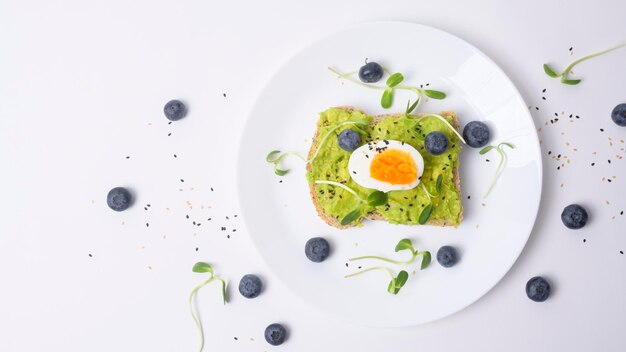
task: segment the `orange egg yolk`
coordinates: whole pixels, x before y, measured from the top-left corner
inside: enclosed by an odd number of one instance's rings
[[[391,184],[409,184],[416,180],[418,176],[418,171],[415,162],[409,153],[396,149],[388,149],[375,155],[370,165],[370,176],[377,180]]]

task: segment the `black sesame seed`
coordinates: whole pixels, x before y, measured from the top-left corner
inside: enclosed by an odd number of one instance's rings
[[[221,231],[225,231],[226,229],[226,227],[221,227]]]
[[[186,215],[186,219],[189,219],[189,215]]]
[[[611,179],[607,179],[608,182],[612,182],[612,180]]]
[[[545,87],[542,91],[544,94],[546,91]]]
[[[544,100],[546,100],[546,98],[544,97],[541,98]]]
[[[88,254],[89,257],[93,257],[93,255],[92,254]]]
[[[583,243],[587,242],[586,241],[586,239],[583,239]]]
[[[184,179],[180,179],[180,182],[185,182]]]
[[[174,158],[177,158],[177,155],[175,154],[173,154]]]
[[[620,249],[620,254],[624,254],[625,253],[621,250]]]
[[[198,252],[198,247],[197,248],[196,246],[195,251]]]
[[[610,165],[611,161],[611,160],[609,159],[607,160]]]
[[[226,93],[223,93],[223,97],[226,97]]]
[[[592,165],[590,166],[595,166],[595,162],[590,164]]]
[[[230,239],[230,235],[227,235],[227,238]]]
[[[130,159],[130,156],[126,156],[126,159]]]
[[[599,131],[604,132],[604,129],[602,128],[599,129],[601,130]]]
[[[470,199],[472,197],[468,195],[467,199]]]
[[[196,225],[196,221],[193,221],[193,225]]]
[[[347,263],[345,263],[345,266],[348,267],[350,265]]]
[[[539,107],[535,107],[535,108],[538,112],[539,108]]]
[[[214,190],[212,186],[210,189],[213,193]]]
[[[149,227],[149,223],[146,223],[146,227]]]
[[[620,215],[623,215],[624,213],[623,209],[620,213]]]
[[[172,121],[170,121],[169,120],[168,125],[171,125],[172,123]]]
[[[548,155],[551,155],[553,153],[550,151],[548,151]]]
[[[211,221],[212,218],[208,218],[207,221]]]
[[[172,133],[168,133],[167,137],[168,136],[171,136]]]
[[[234,337],[234,340],[238,340],[238,338],[236,337]]]

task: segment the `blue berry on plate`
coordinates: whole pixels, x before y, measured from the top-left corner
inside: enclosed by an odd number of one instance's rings
[[[266,341],[271,345],[275,346],[280,345],[285,341],[287,333],[285,327],[277,323],[273,323],[268,326],[265,330],[264,336]]]
[[[430,154],[435,155],[441,155],[447,150],[448,146],[448,140],[447,136],[443,133],[438,131],[434,131],[429,133],[425,138],[424,143],[425,148]]]
[[[362,66],[359,70],[359,79],[366,83],[374,83],[379,81],[382,77],[384,73],[382,66],[375,62],[369,62]]]
[[[330,246],[328,242],[323,238],[319,237],[315,237],[308,240],[305,245],[305,253],[308,259],[316,263],[324,261],[328,257],[330,250]]]
[[[623,104],[618,104],[612,111],[611,117],[614,122],[619,126],[626,127],[626,103],[621,103]]]
[[[490,133],[489,128],[485,123],[478,121],[470,121],[465,127],[463,131],[463,136],[468,146],[475,148],[480,148],[486,145],[489,141],[490,137]]]
[[[543,302],[549,297],[551,288],[549,282],[539,276],[537,276],[532,278],[527,282],[526,287],[526,293],[528,298],[536,302]]]
[[[454,247],[446,245],[440,248],[437,252],[437,262],[444,267],[448,268],[453,266],[457,263],[458,259],[458,255],[456,250]]]
[[[186,116],[187,111],[186,107],[181,101],[177,100],[169,100],[164,107],[164,113],[167,118],[172,121],[176,121],[181,119]]]
[[[239,291],[241,295],[247,298],[256,298],[261,293],[262,287],[262,282],[258,276],[250,274],[247,274],[242,277],[239,283]]]
[[[581,206],[577,204],[572,204],[565,207],[561,214],[561,219],[563,223],[567,228],[574,229],[579,229],[585,226],[588,219],[588,215],[585,209]]]
[[[338,141],[340,148],[346,151],[351,152],[357,149],[361,144],[361,137],[359,133],[351,129],[344,129],[338,136]]]
[[[122,211],[127,209],[131,204],[132,197],[130,191],[122,187],[115,187],[108,192],[107,199],[107,204],[112,210],[117,211]]]

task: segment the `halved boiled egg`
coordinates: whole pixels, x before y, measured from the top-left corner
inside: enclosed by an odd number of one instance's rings
[[[408,190],[417,186],[419,182],[424,169],[424,162],[420,153],[412,146],[403,142],[392,140],[383,140],[376,142],[371,142],[360,147],[352,152],[348,164],[348,168],[351,178],[360,186],[385,192],[396,190]]]

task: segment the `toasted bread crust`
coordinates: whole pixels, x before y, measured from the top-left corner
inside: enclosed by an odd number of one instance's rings
[[[316,194],[316,184],[311,180],[309,183],[310,195],[317,212],[321,219],[329,225],[340,229],[344,229],[356,226],[358,225],[354,223],[345,226],[340,224],[340,220],[326,213],[319,203]],[[317,149],[320,138],[319,133],[319,125],[313,137],[307,160],[311,158]],[[438,226],[459,226],[450,224],[446,219],[429,219],[425,225]],[[457,166],[452,170],[453,174],[453,182],[458,193],[461,193],[460,175]],[[400,113],[394,114],[386,114],[373,116],[372,123],[379,122],[387,118],[396,118],[404,116]],[[458,117],[455,112],[449,111],[445,111],[440,114],[447,117],[452,117],[453,121],[452,124],[455,129],[459,130]],[[370,220],[388,221],[383,215],[376,210],[364,218]],[[356,111],[363,112],[351,106],[339,106],[334,108],[345,110],[351,112]],[[463,218],[463,208],[461,203],[461,210],[459,214],[458,222],[460,223]],[[312,171],[312,166],[310,162],[306,166],[307,173]]]

